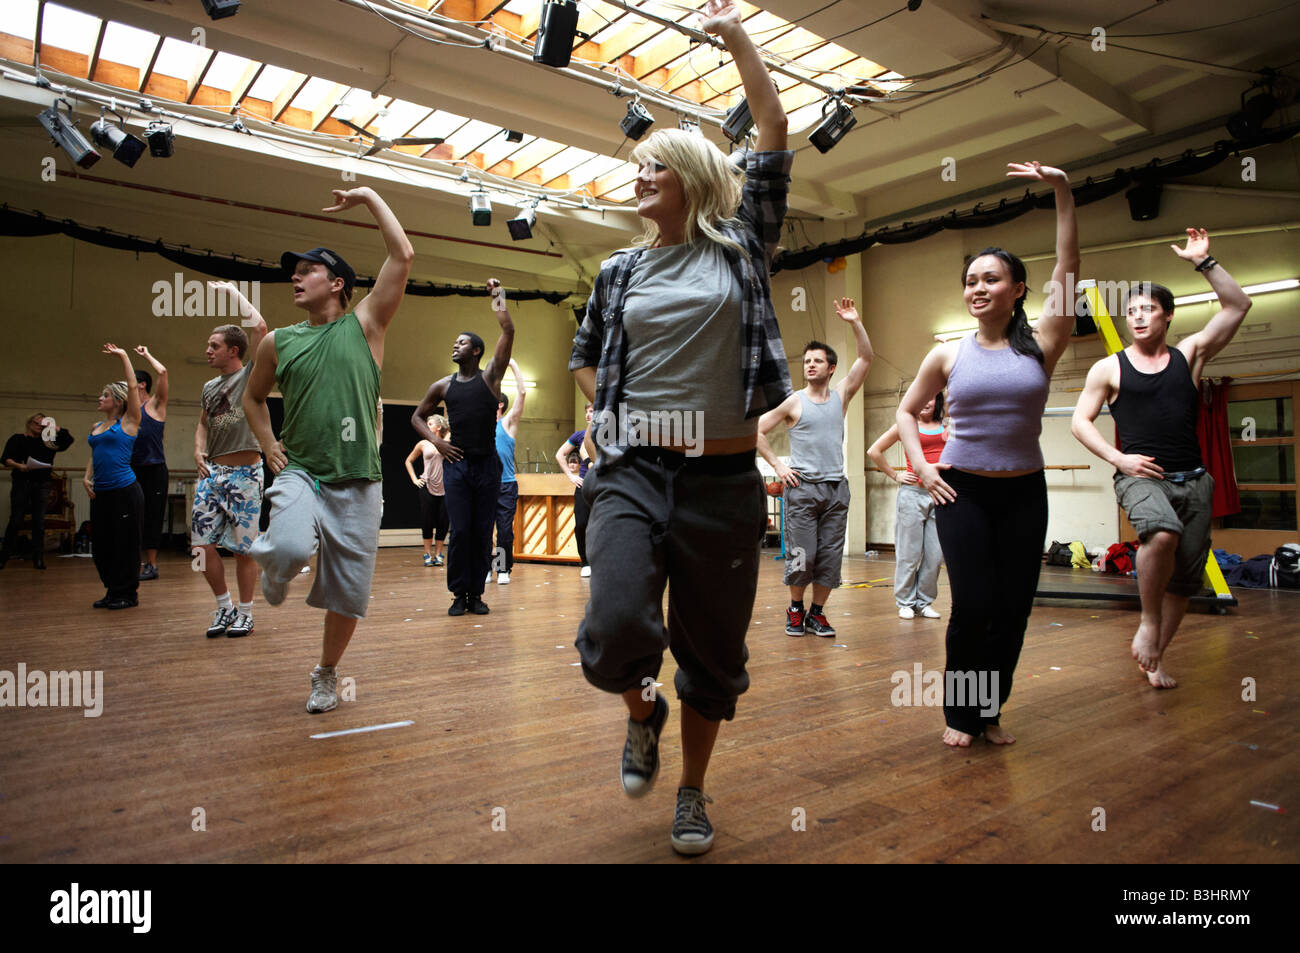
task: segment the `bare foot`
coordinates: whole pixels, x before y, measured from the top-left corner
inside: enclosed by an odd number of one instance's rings
[[[1131,654],[1145,672],[1154,672],[1159,665],[1160,655],[1158,648],[1158,627],[1144,623],[1139,626],[1131,645]]]
[[[1166,672],[1162,664],[1158,664],[1155,670],[1150,672],[1143,670],[1151,686],[1158,689],[1164,689],[1173,688],[1177,686],[1176,680]]]
[[[956,747],[969,747],[973,739],[972,735],[950,728],[946,728],[942,740],[946,745]]]
[[[988,742],[998,745],[1007,745],[1015,743],[1016,738],[999,725],[990,724],[985,726],[984,736]]]

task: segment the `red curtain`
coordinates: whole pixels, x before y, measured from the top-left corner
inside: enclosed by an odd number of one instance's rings
[[[1212,507],[1212,518],[1239,513],[1241,509],[1233,459],[1227,409],[1227,393],[1231,378],[1225,378],[1216,383],[1207,379],[1201,382],[1201,400],[1197,426],[1198,438],[1204,462],[1215,483]]]

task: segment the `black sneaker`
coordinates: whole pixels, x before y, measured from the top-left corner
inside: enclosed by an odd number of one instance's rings
[[[712,846],[714,831],[706,815],[705,804],[712,803],[712,799],[696,788],[684,787],[678,789],[674,822],[671,837],[671,842],[674,850],[683,855],[698,855],[707,852]]]
[[[218,608],[213,612],[211,624],[206,631],[206,637],[214,638],[226,635],[228,628],[236,621],[237,609],[233,606],[229,608]]]
[[[44,557],[38,556],[34,557],[33,564],[33,568],[37,570],[44,570],[47,568],[43,558]]]
[[[469,612],[480,615],[484,615],[489,614],[490,610],[486,603],[482,601],[481,597],[470,595],[468,599],[467,607]]]
[[[465,614],[467,610],[467,597],[464,595],[457,595],[448,610],[448,616],[460,616]]]
[[[792,607],[787,607],[787,624],[785,630],[786,634],[790,636],[803,636],[805,629],[805,617],[803,609],[796,609]]]
[[[837,633],[828,623],[824,614],[808,614],[805,620],[804,630],[808,633],[823,637],[834,637]]]
[[[138,606],[138,597],[122,597],[109,601],[105,607],[110,610],[117,610],[136,607]]]
[[[158,578],[158,571],[156,565],[152,564],[146,564],[138,577],[140,581],[155,580]]]
[[[108,605],[111,600],[107,593],[106,595],[92,604],[93,608],[100,609],[108,608]]]
[[[668,715],[668,704],[661,694],[656,694],[655,709],[650,718],[644,723],[628,718],[627,735],[621,763],[621,781],[624,792],[630,797],[641,798],[650,792],[659,770],[658,742]]]

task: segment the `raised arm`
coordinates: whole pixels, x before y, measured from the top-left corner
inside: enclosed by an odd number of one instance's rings
[[[248,339],[247,353],[240,356],[244,363],[249,363],[256,358],[261,341],[268,332],[268,326],[264,318],[249,300],[244,296],[233,282],[225,281],[208,281],[209,287],[228,294],[232,302],[231,315],[237,311],[241,318],[240,324],[244,329]]]
[[[119,356],[123,365],[125,374],[124,378],[127,384],[127,403],[121,420],[123,432],[133,435],[137,434],[141,418],[141,406],[139,398],[139,389],[136,385],[133,369],[129,355],[125,350],[107,342],[103,347],[103,353],[112,354]]]
[[[165,419],[166,406],[169,393],[169,380],[167,368],[151,354],[146,346],[142,345],[135,347],[135,352],[145,358],[154,370],[154,384],[151,398],[157,413],[153,415],[161,420]]]
[[[519,367],[512,358],[508,365],[514,376],[516,385],[516,396],[512,406],[503,422],[508,433],[512,436],[516,435],[519,422],[522,418],[523,409],[526,397],[526,389],[525,382]]]
[[[923,361],[917,375],[903,398],[896,415],[898,434],[920,484],[928,491],[937,504],[942,505],[955,499],[957,494],[941,477],[939,471],[949,467],[945,464],[931,464],[926,461],[920,443],[919,414],[929,400],[946,387],[957,345],[954,341],[934,347]]]
[[[403,297],[414,257],[414,250],[400,223],[384,200],[370,187],[362,187],[352,190],[332,190],[336,204],[322,210],[329,213],[337,213],[362,204],[367,208],[377,223],[387,251],[387,257],[369,294],[357,305],[355,312],[373,349],[381,343]]]
[[[1240,286],[1210,254],[1208,234],[1205,229],[1188,228],[1185,246],[1171,245],[1171,249],[1181,258],[1194,264],[1207,280],[1218,298],[1220,309],[1202,330],[1185,338],[1177,345],[1188,358],[1194,380],[1199,380],[1203,366],[1223,349],[1231,340],[1240,327],[1252,303]]]
[[[866,379],[874,354],[870,341],[857,311],[852,298],[843,298],[833,303],[839,317],[849,323],[855,337],[856,349],[856,358],[845,378],[841,381],[837,388],[840,396],[843,413],[847,414],[848,404],[860,389]]]
[[[494,393],[499,393],[499,386],[511,361],[515,329],[509,313],[505,292],[498,280],[492,277],[486,282],[486,287],[491,297],[492,308],[501,330],[494,352],[493,358],[483,372],[484,378]]]
[[[274,331],[263,337],[246,384],[242,402],[246,421],[258,442],[267,465],[274,474],[279,474],[287,464],[287,457],[274,435],[266,400],[274,386],[277,360]]]
[[[1068,345],[1074,324],[1075,285],[1080,265],[1075,204],[1067,173],[1032,161],[1028,163],[1009,163],[1007,176],[1049,183],[1054,189],[1056,213],[1055,263],[1043,312],[1035,328],[1035,334],[1044,355],[1044,366],[1049,376]]]
[[[709,0],[704,9],[702,28],[705,32],[719,36],[731,54],[740,76],[751,115],[758,130],[757,151],[781,151],[786,149],[788,121],[777,91],[755,45],[744,28],[740,11],[731,0]]]

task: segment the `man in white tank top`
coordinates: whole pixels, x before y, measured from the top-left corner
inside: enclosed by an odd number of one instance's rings
[[[837,635],[825,618],[824,607],[831,591],[839,585],[850,495],[843,467],[843,418],[850,402],[865,381],[874,353],[852,298],[833,302],[840,318],[849,323],[856,340],[856,359],[845,378],[833,389],[829,385],[838,361],[833,348],[814,340],[804,349],[803,370],[808,385],[759,418],[758,449],[784,484],[786,553],[784,580],[791,590],[791,604],[787,611],[786,633],[795,637],[807,632],[828,638]],[[773,452],[765,435],[782,422],[790,432],[792,466],[786,466]],[[809,583],[813,584],[813,604],[805,611],[802,598]]]

